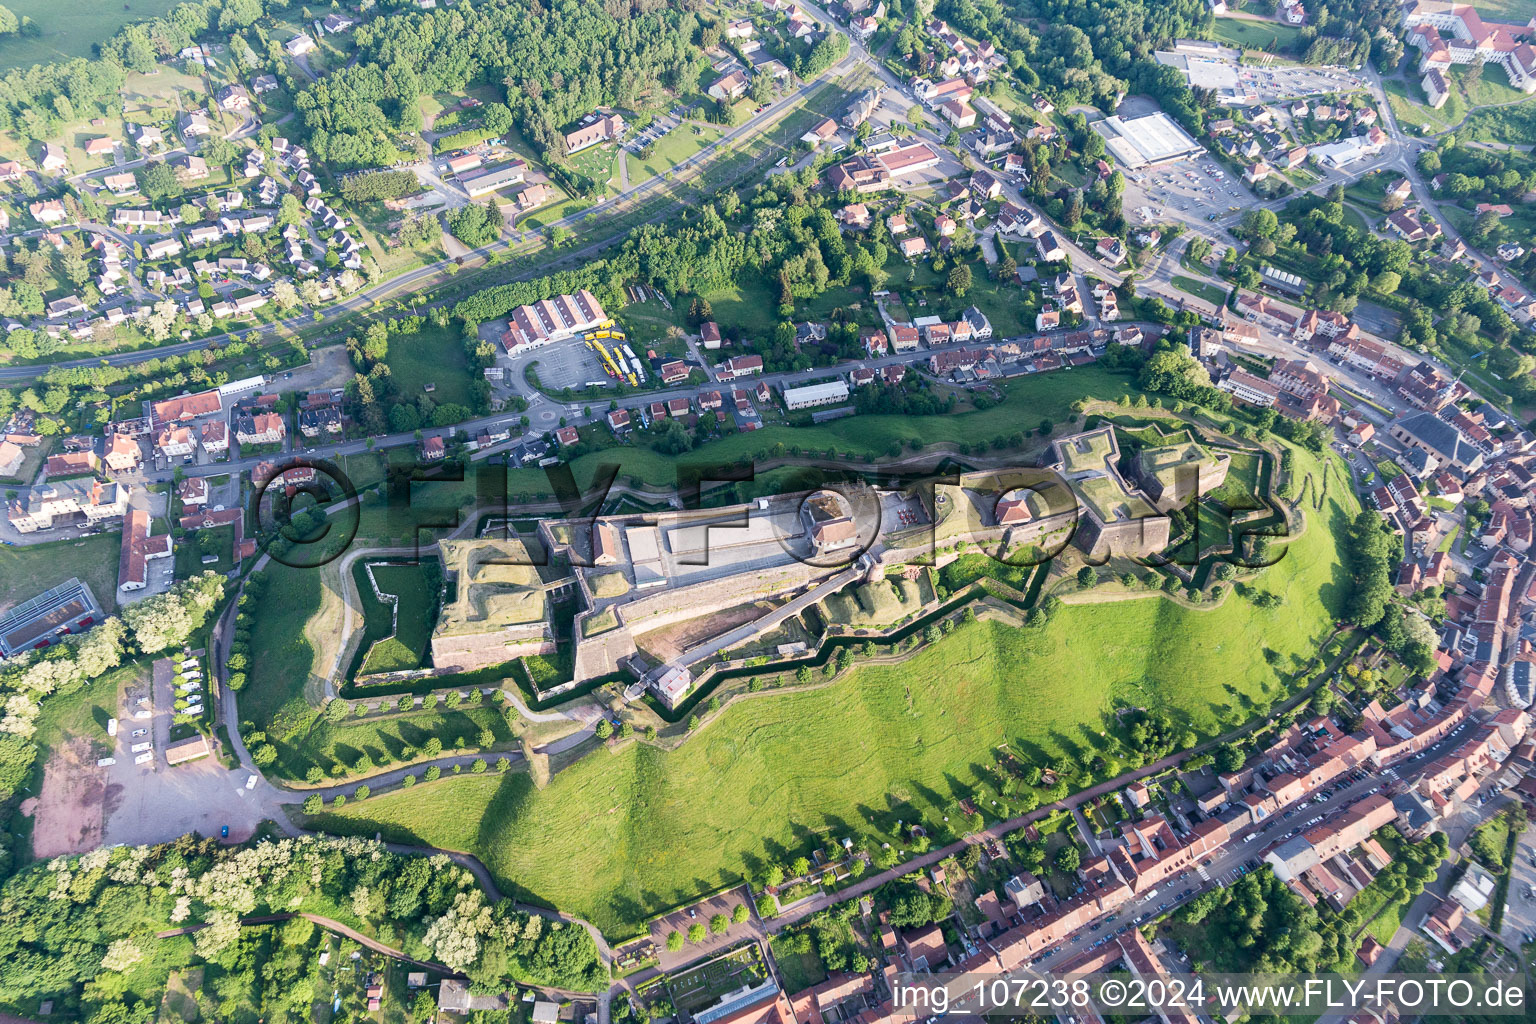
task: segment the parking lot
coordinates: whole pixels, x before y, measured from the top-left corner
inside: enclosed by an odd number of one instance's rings
[[[650,935],[656,946],[661,970],[668,971],[701,958],[711,952],[727,948],[751,936],[754,930],[753,917],[738,925],[731,920],[733,910],[739,905],[751,907],[744,890],[738,887],[652,921]],[[707,934],[703,942],[696,944],[689,943],[676,953],[666,949],[667,936],[674,930],[686,936],[692,925],[702,925],[708,930],[710,919],[719,913],[731,922],[726,931],[720,934]]]
[[[1536,828],[1528,828],[1516,846],[1506,907],[1501,934],[1507,940],[1517,945],[1536,937],[1536,894],[1528,895],[1536,885]]]
[[[1270,67],[1244,66],[1237,71],[1240,83],[1257,96],[1260,103],[1332,93],[1352,91],[1365,88],[1365,82],[1357,75],[1339,67]]]
[[[525,392],[529,390],[523,380],[525,369],[536,362],[536,373],[540,385],[548,390],[581,389],[590,385],[615,386],[601,364],[597,355],[579,339],[572,339],[543,346],[533,350],[508,357],[505,383],[516,391]]]
[[[677,105],[664,115],[658,116],[650,125],[622,144],[624,150],[632,154],[637,154],[647,146],[656,142],[679,127],[691,111],[691,107]]]
[[[1256,199],[1242,181],[1210,160],[1188,160],[1165,166],[1128,172],[1124,205],[1128,209],[1151,206],[1154,219],[1173,219],[1191,221],[1214,219],[1251,204]]]

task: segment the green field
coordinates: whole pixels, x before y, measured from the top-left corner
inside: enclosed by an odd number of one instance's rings
[[[1301,36],[1299,28],[1274,22],[1219,17],[1214,19],[1213,39],[1239,48],[1261,50],[1272,53],[1281,53],[1290,50]]]
[[[832,687],[737,703],[673,753],[643,743],[585,757],[538,791],[524,773],[415,787],[324,817],[322,827],[476,852],[509,891],[586,916],[615,938],[636,933],[650,915],[846,834],[888,836],[898,819],[936,821],[972,792],[996,745],[1005,742],[1038,762],[1066,754],[1087,761],[1101,742],[1105,714],[1120,704],[1164,708],[1204,737],[1249,718],[1254,705],[1283,695],[1273,664],[1285,672],[1312,655],[1342,607],[1346,577],[1338,562],[1334,540],[1358,506],[1343,491],[1336,472],[1318,513],[1310,499],[1323,491],[1320,478],[1307,488],[1308,527],[1257,585],[1282,595],[1283,605],[1269,611],[1232,597],[1215,609],[1195,610],[1158,598],[1064,606],[1032,654],[1024,630],[988,620],[964,627],[900,665],[865,667]],[[1314,459],[1298,452],[1299,470],[1317,472]]]
[[[471,369],[457,330],[426,325],[414,336],[391,335],[386,361],[398,388],[397,399],[414,403],[424,392],[427,385],[434,386],[429,396],[435,405],[454,403],[468,406],[470,402],[469,385],[475,372]]]
[[[1203,299],[1219,307],[1225,304],[1228,291],[1216,285],[1181,275],[1174,275],[1171,280],[1175,287],[1184,292]]]
[[[1453,88],[1444,105],[1437,110],[1428,106],[1427,99],[1418,81],[1389,78],[1382,80],[1386,95],[1394,113],[1403,127],[1411,131],[1427,124],[1432,132],[1444,131],[1460,122],[1468,111],[1461,90]]]
[[[204,571],[212,571],[226,575],[234,566],[234,525],[229,525],[188,533],[177,541],[173,553],[176,580],[185,579]],[[202,560],[205,555],[216,556],[217,562],[204,564]]]
[[[364,559],[353,567],[353,575],[365,614],[365,632],[362,644],[366,655],[360,671],[366,673],[406,670],[422,667],[430,637],[437,618],[439,569],[436,562],[413,566],[375,563],[372,569],[381,593],[398,597],[398,616],[392,614],[390,606],[377,601],[368,582]]]
[[[68,4],[46,3],[41,0],[12,0],[5,5],[19,18],[30,17],[41,34],[35,38],[13,37],[0,42],[0,71],[71,58],[92,56],[92,45],[104,42],[128,23],[165,14],[175,6],[177,0],[132,0],[131,4],[112,0],[73,0]]]
[[[686,122],[664,136],[654,144],[654,150],[649,159],[642,159],[637,155],[625,152],[623,156],[629,167],[629,183],[632,188],[652,176],[664,173],[718,139],[726,131],[722,126],[706,123]],[[700,129],[699,135],[694,133],[695,126]]]
[[[1484,66],[1477,81],[1469,87],[1464,70],[1452,70],[1452,76],[1472,107],[1520,102],[1529,99],[1527,95],[1511,85],[1503,67],[1491,63]]]
[[[308,723],[314,712],[304,695],[313,667],[315,651],[304,630],[311,616],[319,609],[322,597],[321,573],[313,569],[295,568],[272,563],[264,571],[270,580],[265,598],[255,613],[250,647],[254,653],[248,684],[239,696],[240,716],[275,737],[288,734]]]
[[[426,759],[424,749],[430,738],[437,737],[446,755],[456,751],[512,749],[516,743],[498,709],[488,706],[449,710],[440,704],[434,711],[425,710],[332,723],[320,718],[295,744],[267,734],[279,751],[278,760],[269,771],[289,780],[303,780],[311,765],[319,765],[329,777],[362,776],[394,764]],[[373,767],[358,772],[354,770],[361,756],[366,754]],[[489,729],[495,740],[483,746],[479,741],[481,731]],[[332,771],[334,764],[344,768],[344,776]]]
[[[103,609],[111,614],[117,607],[117,571],[121,545],[121,532],[117,531],[74,540],[63,540],[36,545],[0,547],[0,609],[8,608],[76,576],[87,584]]]
[[[1536,17],[1536,0],[1483,0],[1473,5],[1482,17],[1488,20],[1519,24],[1526,24],[1532,17]]]

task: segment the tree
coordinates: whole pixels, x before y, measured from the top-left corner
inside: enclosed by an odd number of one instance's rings
[[[684,942],[684,937],[682,933],[673,929],[667,936],[666,941],[666,946],[669,951],[674,952],[678,952],[683,948]]]
[[[949,292],[956,297],[964,297],[973,284],[971,268],[965,264],[959,264],[950,271],[947,280],[947,287]]]
[[[139,188],[147,198],[157,202],[180,194],[182,190],[181,184],[173,169],[165,161],[155,161],[139,169],[136,173]]]
[[[722,934],[728,929],[730,922],[724,913],[717,913],[710,918],[709,925],[710,932],[714,934]]]
[[[613,735],[613,729],[611,723],[606,719],[602,719],[598,723],[595,729],[595,733],[598,739],[606,741]]]
[[[1085,565],[1081,567],[1076,575],[1076,580],[1080,589],[1088,589],[1094,586],[1098,581],[1098,576],[1094,567],[1090,565]]]
[[[688,941],[693,944],[701,943],[706,937],[706,929],[704,923],[696,923],[690,926],[687,935]]]
[[[1072,845],[1068,845],[1060,848],[1057,852],[1054,861],[1057,868],[1067,874],[1075,874],[1081,862],[1081,854],[1078,848]]]
[[[222,596],[225,578],[213,572],[204,572],[197,576],[177,583],[164,593],[152,596],[129,606],[123,613],[123,620],[133,632],[138,647],[145,653],[153,653],[185,644],[203,624]]]
[[[1245,213],[1240,222],[1238,234],[1251,240],[1263,238],[1273,238],[1279,226],[1278,218],[1274,211],[1258,207]]]
[[[1232,743],[1223,743],[1216,747],[1214,753],[1214,765],[1219,772],[1226,773],[1238,770],[1244,763],[1245,757],[1240,747]]]
[[[745,922],[749,919],[750,913],[748,907],[744,904],[737,904],[732,911],[732,921],[739,924]]]

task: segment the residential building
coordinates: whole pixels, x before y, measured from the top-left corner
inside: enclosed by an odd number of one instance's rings
[[[88,477],[48,482],[25,491],[8,505],[8,521],[19,533],[29,533],[50,529],[59,524],[60,519],[81,515],[89,526],[123,516],[127,508],[127,489],[115,483]]]
[[[850,394],[848,384],[840,378],[783,390],[783,396],[786,407],[792,411],[845,402]]]
[[[151,519],[148,510],[135,508],[128,510],[123,526],[118,573],[118,590],[125,591],[144,589],[148,585],[151,560],[167,558],[172,554],[172,537],[168,534],[151,536]]]
[[[286,437],[286,426],[282,415],[274,411],[243,412],[237,416],[235,430],[236,440],[242,445],[263,445],[280,443]]]

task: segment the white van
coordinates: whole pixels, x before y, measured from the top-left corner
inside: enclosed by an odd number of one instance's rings
[[[134,760],[135,765],[139,765],[151,762],[154,758],[153,752],[145,752],[137,755]]]
[[[132,745],[131,752],[138,754],[147,751],[152,751],[153,747],[151,742],[146,741]]]

